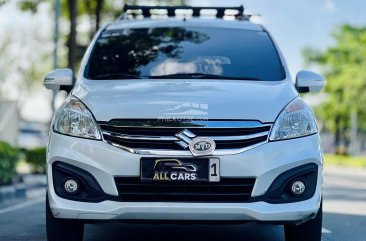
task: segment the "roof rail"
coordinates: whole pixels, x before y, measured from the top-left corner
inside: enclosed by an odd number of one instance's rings
[[[136,18],[137,16],[141,16],[145,18],[149,18],[152,16],[159,16],[176,17],[177,15],[181,15],[185,16],[190,15],[193,17],[208,16],[214,16],[217,18],[223,18],[227,16],[232,17],[238,20],[249,20],[251,15],[244,15],[244,8],[242,5],[237,7],[204,7],[182,6],[141,6],[131,5],[125,4],[124,9],[123,7],[124,12],[119,19],[128,19],[129,17]],[[216,11],[216,14],[207,13],[207,11],[201,11],[206,10],[210,11],[211,10]],[[189,14],[184,13],[179,14],[177,10],[185,11]],[[190,14],[187,12],[191,12]]]

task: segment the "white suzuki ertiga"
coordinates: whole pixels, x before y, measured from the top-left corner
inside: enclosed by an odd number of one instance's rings
[[[252,23],[242,8],[156,7],[126,6],[123,17],[99,31],[87,50],[77,77],[68,69],[55,70],[45,77],[44,84],[48,89],[68,91],[69,95],[54,116],[51,127],[47,157],[48,190],[46,204],[48,241],[83,240],[84,223],[110,220],[148,222],[178,222],[229,223],[261,222],[284,225],[286,241],[320,241],[322,218],[322,153],[316,121],[312,111],[298,93],[322,90],[325,81],[320,75],[307,71],[300,71],[293,82],[281,53],[268,32],[263,26]],[[213,12],[214,16],[202,16]]]

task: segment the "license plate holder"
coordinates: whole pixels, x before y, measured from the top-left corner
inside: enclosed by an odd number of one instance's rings
[[[220,182],[220,162],[219,158],[211,158],[205,157],[207,158],[141,158],[140,165],[140,169],[141,171],[140,176],[142,182],[155,182],[178,183],[212,182]]]

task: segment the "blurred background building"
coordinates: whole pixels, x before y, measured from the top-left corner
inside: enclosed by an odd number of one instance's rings
[[[0,98],[0,141],[8,142],[10,144],[14,146],[18,146],[18,141],[19,121],[19,114],[16,101],[6,100],[1,100]]]

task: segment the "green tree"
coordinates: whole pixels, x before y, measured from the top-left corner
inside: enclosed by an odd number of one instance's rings
[[[69,24],[69,33],[64,33],[67,38],[66,42],[66,46],[68,50],[67,63],[68,67],[75,70],[83,55],[87,45],[103,23],[108,21],[112,21],[122,14],[123,6],[125,2],[131,4],[144,4],[148,2],[149,5],[184,5],[186,0],[153,0],[149,1],[135,0],[124,1],[124,0],[117,1],[113,0],[85,0],[81,1],[73,0],[61,0],[61,13],[63,20],[66,20]],[[85,17],[89,18],[90,25],[88,41],[84,41],[83,44],[78,37],[77,27],[79,18]],[[54,4],[55,0],[24,0],[19,2],[19,6],[22,10],[36,12],[40,3],[47,2]]]
[[[81,59],[85,46],[78,44],[77,27],[79,17],[85,15],[89,16],[90,22],[91,24],[89,37],[92,38],[96,31],[99,27],[101,22],[101,18],[105,2],[112,4],[113,0],[87,0],[83,1],[71,0],[61,0],[61,12],[63,20],[66,20],[69,24],[69,32],[64,34],[66,34],[67,39],[65,44],[68,50],[67,61],[67,66],[73,70],[75,70],[77,64]],[[25,0],[18,3],[20,9],[26,11],[30,11],[36,13],[38,9],[39,4],[46,2],[49,2],[50,4],[54,4],[54,0]]]
[[[324,122],[329,130],[335,134],[335,141],[336,147],[340,147],[343,143],[347,148],[349,141],[348,134],[350,130],[350,125],[351,113],[357,113],[359,126],[359,131],[366,131],[366,125],[366,94],[366,27],[358,27],[345,24],[339,27],[332,35],[335,42],[333,46],[321,51],[308,48],[304,50],[304,57],[309,64],[315,64],[321,68],[328,81],[325,90],[328,95],[327,101],[318,107],[316,111],[318,115]]]

